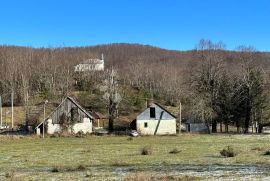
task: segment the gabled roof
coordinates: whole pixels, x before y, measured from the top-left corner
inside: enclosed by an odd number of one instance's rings
[[[166,109],[159,104],[157,103],[152,103],[150,107],[154,104],[155,105],[165,112],[170,116],[171,116],[176,119],[176,116],[175,116]],[[148,111],[146,110],[150,108],[148,107],[138,115],[137,114],[137,118],[141,116],[145,115],[145,112]]]
[[[152,103],[155,104],[165,111],[166,112],[172,116],[172,117],[177,118],[177,117],[170,112],[159,104],[157,103]]]
[[[83,112],[90,118],[93,119],[94,117],[87,111],[79,104],[71,97],[67,96],[66,99],[68,99],[72,102]],[[62,100],[62,103],[60,105],[65,101],[65,98],[63,102]]]
[[[98,112],[93,112],[95,111],[91,112],[91,115],[96,119],[105,119],[108,118],[104,115]]]
[[[95,118],[80,105],[71,97],[67,96],[54,110],[54,111],[51,112],[45,119],[46,120],[44,120],[39,124],[38,125],[35,129],[39,127],[41,125],[47,120],[48,120],[55,111],[67,100],[69,100],[74,104],[84,113],[91,119],[93,119]]]

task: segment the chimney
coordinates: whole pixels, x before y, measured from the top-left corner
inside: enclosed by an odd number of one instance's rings
[[[154,100],[152,99],[146,99],[146,107],[148,108],[153,104]]]

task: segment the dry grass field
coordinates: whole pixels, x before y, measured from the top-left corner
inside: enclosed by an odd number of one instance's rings
[[[264,135],[190,135],[186,134],[179,136],[154,136],[145,137],[131,138],[124,136],[87,136],[82,138],[72,137],[48,137],[44,139],[38,137],[0,136],[0,180],[212,180],[218,179],[223,180],[253,180],[270,179],[270,156],[264,155],[270,148],[270,136]],[[220,155],[220,151],[227,146],[231,146],[237,154],[236,156],[227,158]],[[142,155],[142,148],[147,149],[147,154]]]

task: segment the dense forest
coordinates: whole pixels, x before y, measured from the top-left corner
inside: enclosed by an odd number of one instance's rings
[[[1,45],[0,50],[0,94],[5,106],[10,106],[10,94],[14,91],[15,105],[22,105],[30,104],[33,97],[39,96],[43,99],[60,99],[75,92],[79,92],[79,97],[88,107],[106,113],[106,104],[101,104],[103,91],[99,90],[106,78],[107,71],[95,71],[84,73],[74,72],[74,66],[84,60],[91,58],[100,58],[103,52],[105,59],[105,69],[117,72],[119,91],[121,102],[117,108],[117,114],[128,114],[144,107],[144,98],[152,98],[167,105],[177,106],[181,100],[183,107],[183,114],[185,119],[189,118],[207,123],[212,132],[216,132],[218,123],[226,124],[224,132],[228,131],[228,125],[235,125],[238,131],[248,132],[248,128],[256,123],[261,126],[270,123],[269,99],[270,53],[260,52],[252,47],[240,46],[234,51],[228,51],[222,42],[214,42],[207,40],[201,40],[192,51],[177,51],[161,49],[156,47],[136,44],[112,44],[95,46],[77,47],[39,48],[11,46]]]

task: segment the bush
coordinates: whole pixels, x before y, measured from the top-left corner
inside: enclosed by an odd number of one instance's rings
[[[79,171],[86,170],[86,166],[84,165],[80,165],[75,169]]]
[[[9,172],[5,174],[6,179],[7,178],[10,178],[12,180],[13,177],[14,179],[14,172]]]
[[[55,133],[51,135],[50,134],[50,138],[57,138],[61,136],[59,133]]]
[[[220,154],[225,157],[233,157],[237,155],[235,151],[234,151],[232,147],[228,146],[228,147],[223,149],[223,150],[220,151]]]
[[[56,168],[52,168],[51,172],[59,172],[58,168],[54,167]]]
[[[141,151],[141,155],[149,155],[153,154],[153,147],[151,146],[145,146]]]
[[[128,141],[132,141],[133,140],[133,136],[132,138],[131,136],[127,138]]]
[[[54,96],[53,97],[53,92],[52,91],[49,87],[49,85],[44,85],[46,84],[42,85],[41,92],[40,90],[40,95],[43,99],[44,100],[52,100]]]
[[[61,166],[56,166],[52,168],[51,172],[60,172],[64,170],[65,169]]]
[[[175,148],[168,153],[173,154],[177,154],[181,152],[182,151],[176,148]]]
[[[81,138],[85,137],[85,133],[84,135],[83,131],[80,131],[76,133],[75,137],[80,138]]]
[[[122,160],[115,160],[111,165],[111,166],[118,167],[124,167],[131,166],[129,164]]]
[[[77,167],[67,166],[65,166],[59,165],[52,168],[51,172],[68,172],[77,171],[81,171],[86,170],[86,166],[84,165],[80,165],[82,164],[78,165]]]

